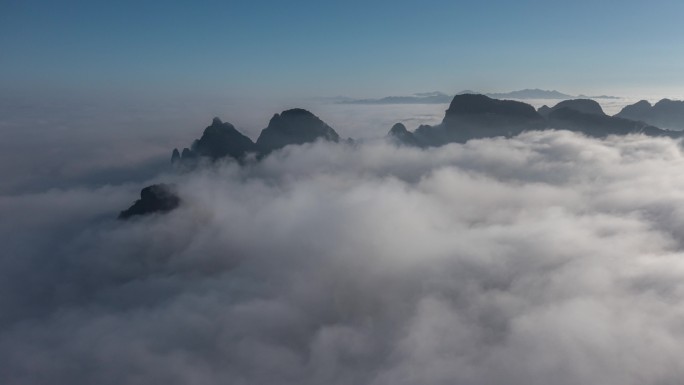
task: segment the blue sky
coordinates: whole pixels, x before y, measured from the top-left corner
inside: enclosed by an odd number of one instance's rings
[[[64,1],[0,0],[0,87],[13,93],[64,93],[209,94],[286,97],[290,95],[299,97],[344,95],[369,97],[437,90],[455,92],[464,89],[503,91],[531,87],[559,90],[572,93],[669,92],[684,88],[684,1],[563,1],[308,1],[175,1]]]

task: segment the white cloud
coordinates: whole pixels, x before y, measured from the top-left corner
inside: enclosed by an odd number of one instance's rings
[[[127,384],[143,383],[382,384],[579,384],[677,384],[684,375],[684,284],[684,209],[684,157],[676,140],[638,136],[594,140],[566,132],[526,133],[513,139],[487,139],[426,150],[395,147],[378,140],[357,146],[316,144],[286,148],[263,161],[241,169],[231,164],[173,178],[184,202],[178,211],[124,223],[113,219],[137,194],[133,186],[59,190],[1,198],[1,232],[7,251],[0,264],[0,382],[10,384],[70,383]]]

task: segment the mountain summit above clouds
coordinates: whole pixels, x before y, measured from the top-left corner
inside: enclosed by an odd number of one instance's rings
[[[648,101],[643,100],[631,105],[625,106],[616,116],[624,118],[642,121],[665,128],[676,130],[684,130],[684,101],[678,101],[667,99],[663,99],[652,106]]]
[[[523,132],[551,129],[569,130],[593,137],[605,137],[609,135],[643,134],[651,136],[680,137],[684,131],[662,129],[650,124],[652,120],[663,119],[675,127],[684,127],[684,103],[665,99],[652,106],[648,102],[642,101],[627,107],[615,116],[606,115],[598,103],[590,99],[574,99],[561,101],[552,107],[544,106],[537,110],[522,101],[502,100],[479,94],[467,94],[454,95],[441,123],[433,126],[422,125],[411,131],[402,123],[395,124],[387,135],[394,143],[416,147],[435,147],[453,143],[464,143],[473,139],[515,136]],[[295,108],[274,115],[255,143],[229,123],[214,118],[211,125],[206,127],[200,139],[195,140],[191,146],[182,150],[173,149],[171,160],[176,166],[190,170],[203,162],[230,160],[245,164],[251,156],[257,161],[288,145],[299,145],[320,140],[335,143],[340,142],[340,136],[335,130],[314,114],[304,109]],[[120,215],[121,220],[137,215],[170,211],[181,203],[168,187],[155,185],[143,189],[141,199]],[[425,97],[440,96],[430,92]]]
[[[456,142],[463,143],[471,139],[496,136],[514,136],[527,129],[542,129],[544,120],[531,105],[516,101],[492,99],[484,95],[474,94],[461,94],[454,97],[441,124],[434,126],[420,126],[414,133],[415,140],[423,146],[439,146],[447,143]]]
[[[560,102],[550,109],[550,113],[551,112],[564,108],[568,108],[576,111],[589,114],[602,115],[606,115],[599,103],[594,100],[588,99],[573,99],[571,100],[566,100]]]
[[[223,122],[217,116],[213,119],[212,124],[205,129],[200,139],[194,141],[189,148],[184,148],[180,155],[178,149],[174,149],[172,153],[172,163],[188,166],[192,166],[203,159],[214,161],[221,159],[233,159],[243,163],[249,154],[261,157],[273,151],[284,147],[288,145],[301,144],[322,140],[337,142],[340,138],[336,131],[309,111],[297,108],[284,111],[272,117],[267,127],[263,129],[256,143],[236,129],[233,125],[227,122]]]
[[[238,160],[242,160],[247,153],[256,151],[256,146],[250,139],[241,133],[231,124],[227,122],[223,122],[216,116],[210,126],[206,127],[201,137],[193,144],[192,149],[197,155],[208,157],[213,160],[215,160],[229,156]]]
[[[422,125],[412,132],[402,124],[394,125],[388,135],[405,144],[422,146],[439,146],[453,142],[465,142],[471,139],[501,136],[509,137],[525,131],[551,129],[565,129],[597,137],[638,133],[657,136],[680,137],[680,131],[662,129],[649,123],[648,119],[667,118],[673,126],[684,127],[684,102],[665,99],[652,106],[644,100],[626,108],[615,116],[608,116],[594,99],[573,99],[561,101],[552,107],[543,106],[538,110],[522,101],[502,100],[479,94],[458,94],[452,98],[442,123],[434,126]],[[295,108],[274,115],[255,143],[232,125],[217,118],[204,131],[200,139],[194,141],[190,148],[184,148],[182,152],[173,149],[172,162],[193,163],[203,159],[213,161],[221,159],[232,159],[243,163],[250,153],[258,158],[289,145],[297,145],[322,140],[332,142],[340,142],[340,136],[334,129],[314,114],[304,109]],[[437,96],[436,93],[426,93],[427,97]],[[533,92],[541,90],[523,90]]]
[[[302,144],[316,141],[320,139],[330,141],[337,142],[340,138],[336,131],[312,113],[304,109],[295,108],[285,111],[280,114],[275,114],[271,119],[267,127],[261,133],[256,142],[257,150],[265,154],[292,144]]]
[[[119,214],[119,218],[124,220],[136,216],[147,215],[155,213],[164,213],[172,210],[179,206],[180,199],[174,190],[173,186],[165,184],[156,184],[143,188],[140,194],[140,198],[130,207]]]
[[[605,115],[597,101],[586,99],[577,99],[563,101],[550,108],[545,106],[536,111],[531,105],[517,101],[494,99],[484,95],[465,94],[454,97],[442,123],[434,126],[422,125],[413,132],[407,131],[397,135],[397,130],[391,130],[387,135],[407,145],[417,143],[421,147],[439,146],[453,142],[462,143],[472,139],[501,136],[508,137],[527,131],[550,129],[563,129],[577,132],[594,137],[604,137],[610,135],[625,135],[635,133],[657,136],[679,137],[681,132],[661,129],[643,122]]]

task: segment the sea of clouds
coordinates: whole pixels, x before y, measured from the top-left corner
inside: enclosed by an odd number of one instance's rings
[[[421,105],[382,105],[374,106],[325,103],[315,100],[282,101],[278,100],[239,100],[222,97],[214,99],[168,98],[152,101],[146,98],[94,97],[90,99],[66,96],[56,99],[51,97],[39,98],[0,97],[0,173],[3,177],[0,187],[0,194],[15,194],[44,191],[53,188],[70,188],[74,186],[100,186],[110,184],[140,183],[168,170],[171,149],[189,147],[194,139],[199,138],[214,116],[231,123],[244,134],[255,141],[274,114],[290,108],[300,107],[307,108],[333,127],[344,138],[366,139],[384,137],[395,123],[402,122],[412,130],[422,124],[439,124],[448,105],[427,104]]]
[[[287,147],[262,161],[241,168],[230,162],[187,174],[162,173],[140,183],[86,184],[0,195],[0,238],[4,240],[0,268],[0,383],[7,384],[481,384],[539,385],[546,384],[679,384],[684,376],[684,158],[679,140],[638,136],[592,139],[564,131],[528,132],[511,139],[488,139],[424,150],[396,146],[383,140],[369,140],[356,145],[319,143]],[[183,204],[170,214],[116,221],[117,212],[131,205],[142,185],[158,181],[175,183]]]

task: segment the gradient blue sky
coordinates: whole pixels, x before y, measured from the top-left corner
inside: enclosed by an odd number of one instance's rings
[[[56,1],[0,0],[0,87],[11,93],[66,93],[207,94],[286,97],[333,96],[379,96],[436,90],[455,92],[464,89],[499,91],[533,87],[576,93],[675,92],[684,86],[684,1],[354,1],[155,1]]]

